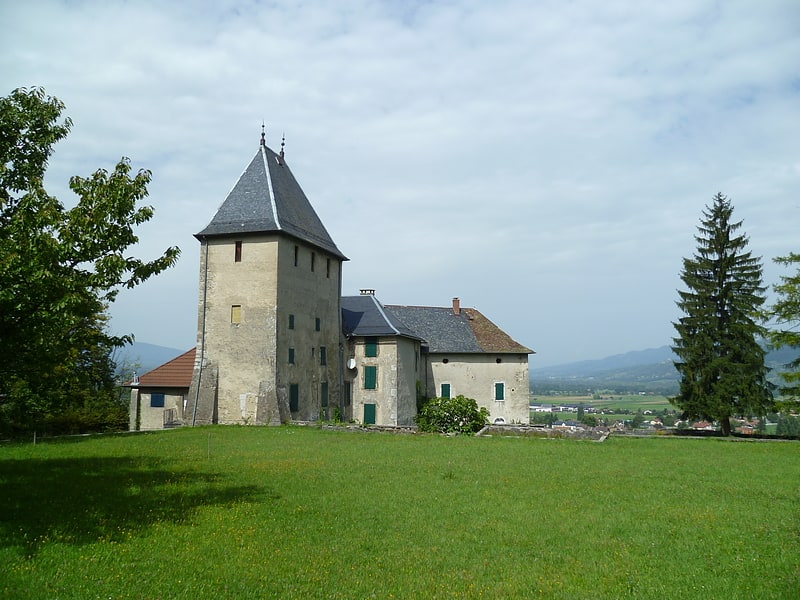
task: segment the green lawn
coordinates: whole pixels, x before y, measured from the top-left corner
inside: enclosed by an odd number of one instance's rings
[[[610,438],[604,443],[540,439],[448,437],[322,430],[308,427],[211,427],[147,434],[109,436],[0,447],[0,598],[661,598],[797,598],[800,587],[800,443],[657,438],[641,439]]]

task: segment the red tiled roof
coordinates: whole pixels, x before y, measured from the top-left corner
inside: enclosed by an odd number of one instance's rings
[[[139,387],[190,388],[194,365],[196,349],[192,348],[183,354],[167,362],[140,376],[138,384]]]
[[[506,353],[511,352],[527,354],[533,354],[535,352],[517,342],[476,309],[472,308],[462,309],[467,315],[468,323],[472,330],[478,343],[484,352],[501,352]]]

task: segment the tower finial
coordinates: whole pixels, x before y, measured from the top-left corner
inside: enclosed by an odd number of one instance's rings
[[[285,131],[282,136],[281,146],[280,155],[281,158],[284,158],[285,154],[284,150],[285,144]]]
[[[262,128],[260,144],[261,146],[265,146],[265,124],[263,120],[262,121]]]

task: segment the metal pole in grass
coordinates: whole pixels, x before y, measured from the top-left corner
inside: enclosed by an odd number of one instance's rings
[[[33,444],[35,447],[36,443],[36,431],[34,431],[33,438]]]
[[[208,436],[207,447],[207,459],[211,460],[210,459],[210,440],[211,436],[209,432]]]

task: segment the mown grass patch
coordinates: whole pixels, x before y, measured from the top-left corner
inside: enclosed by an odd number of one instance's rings
[[[800,587],[800,448],[797,443],[675,439],[610,439],[602,444],[564,440],[452,437],[344,432],[302,427],[259,428],[215,427],[0,448],[0,598],[530,598],[754,598],[792,598]]]

